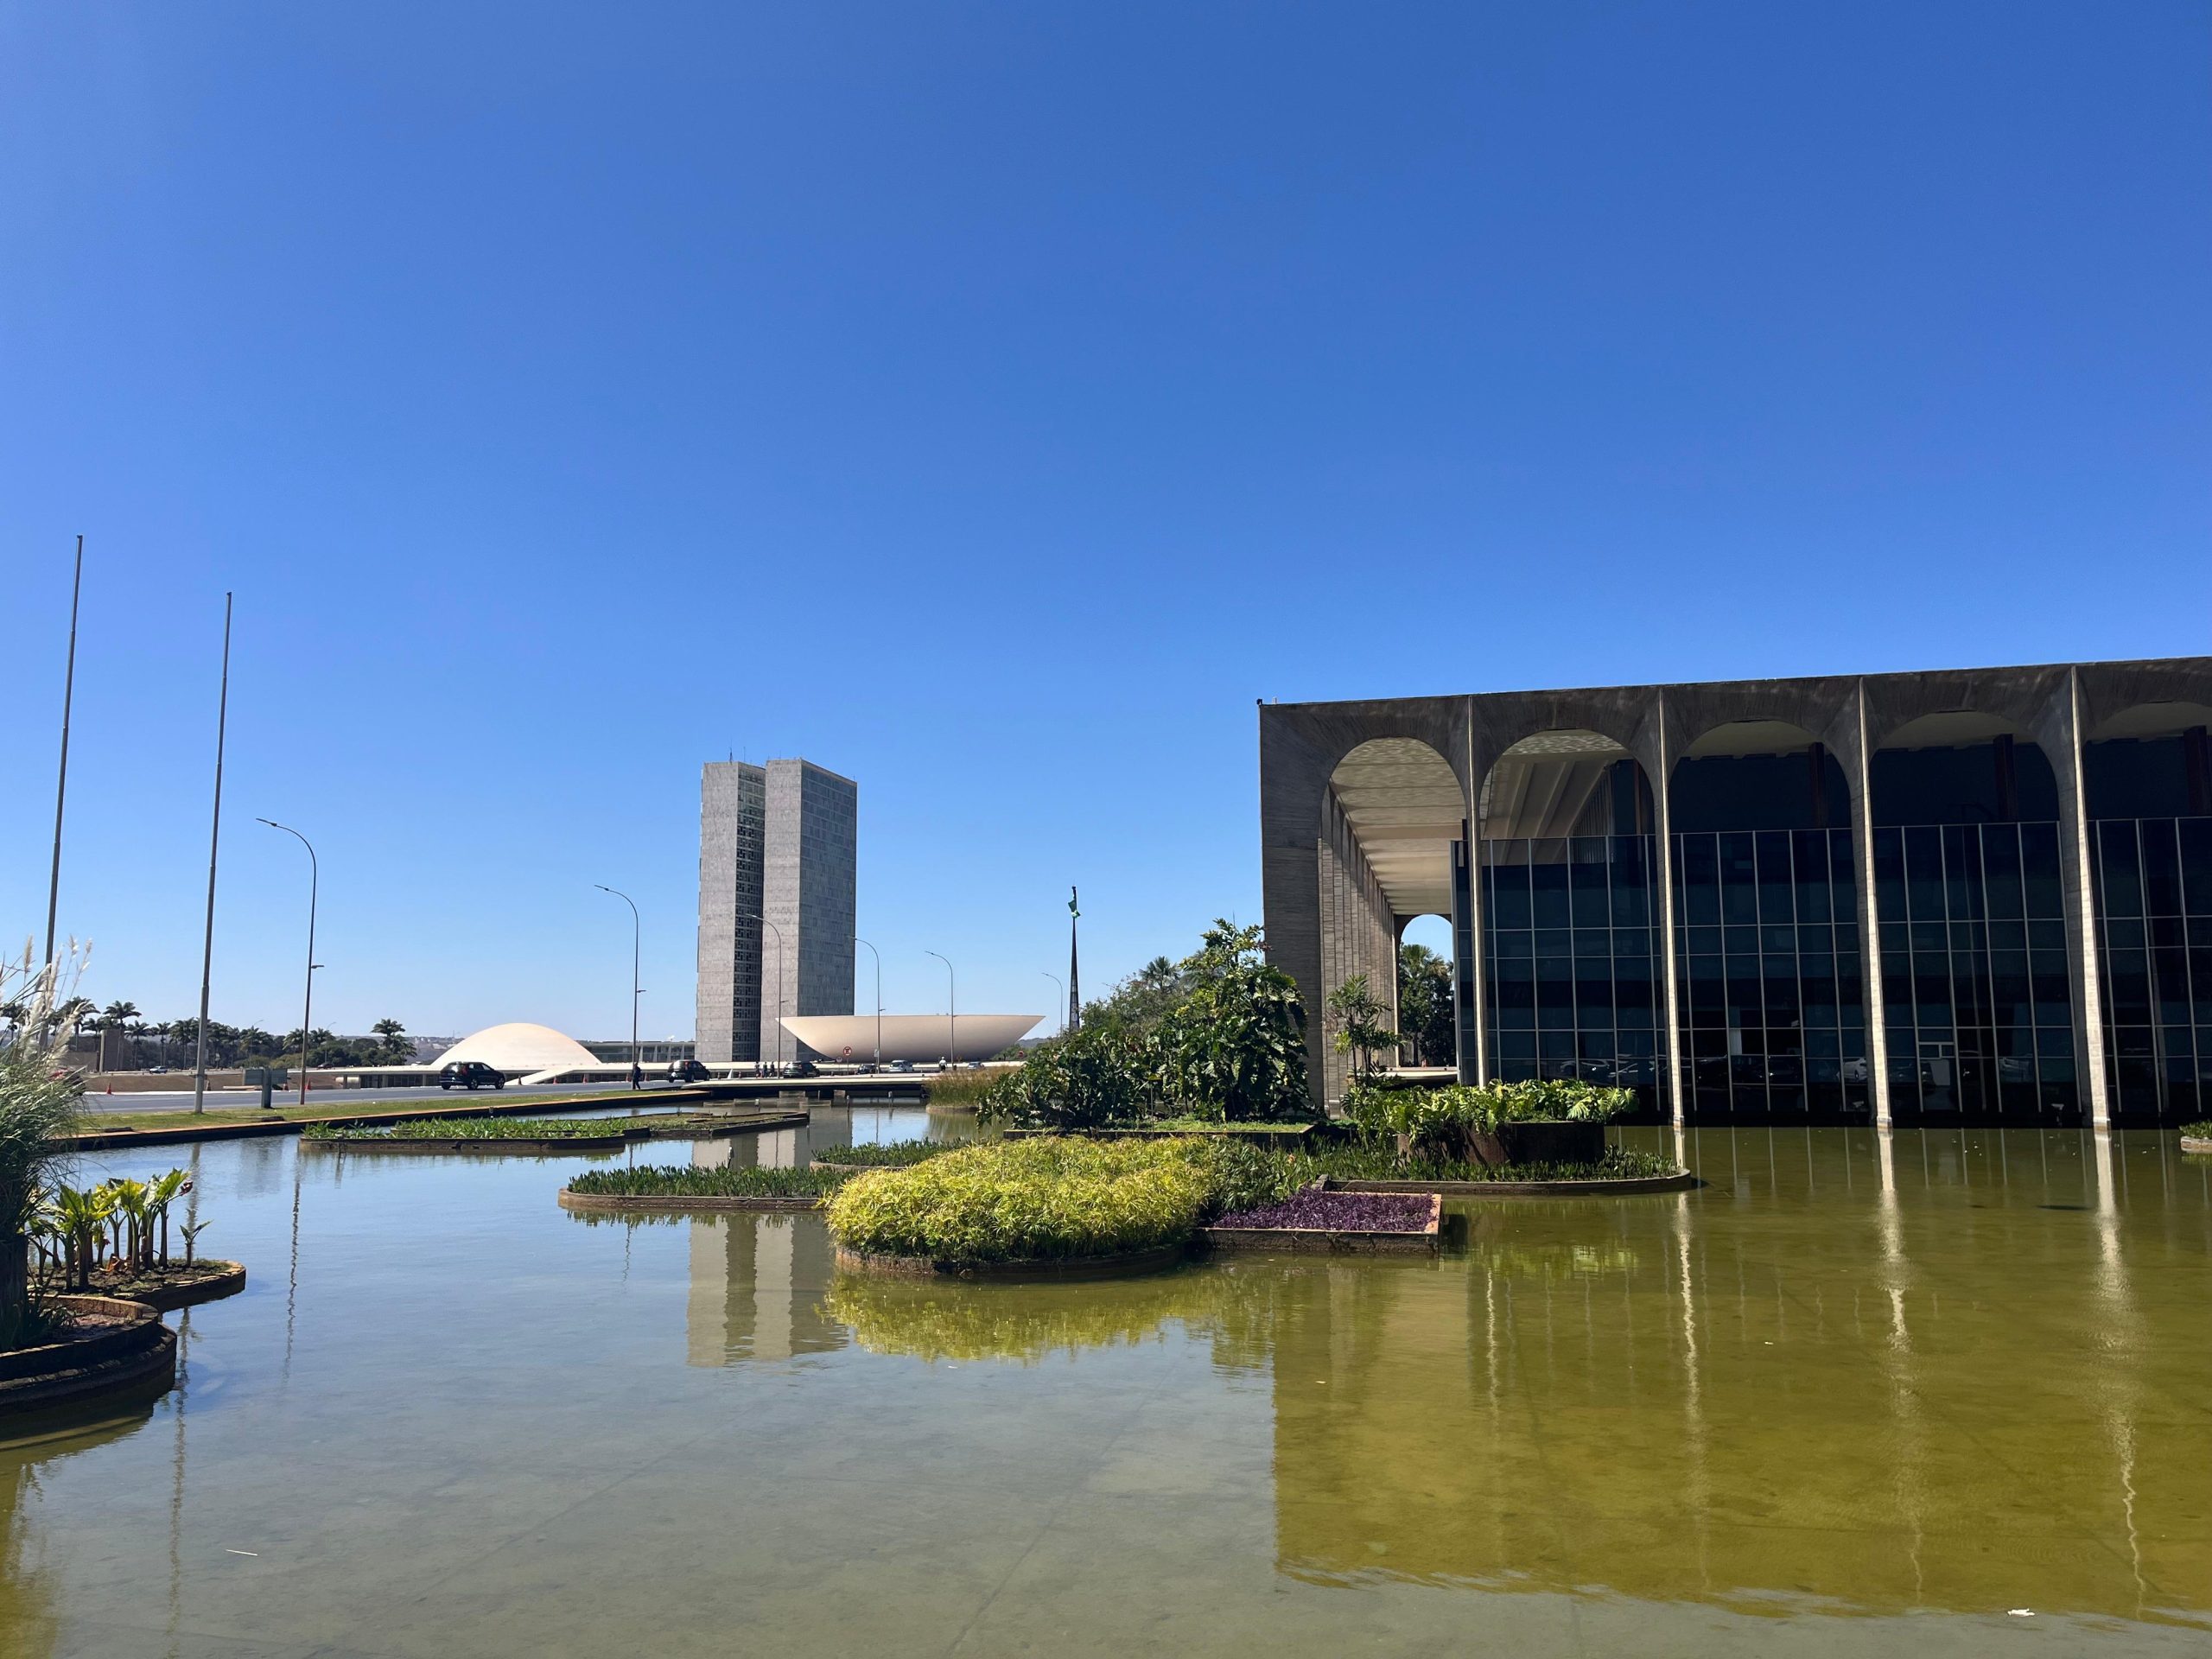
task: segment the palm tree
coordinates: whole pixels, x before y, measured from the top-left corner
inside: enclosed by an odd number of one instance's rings
[[[147,1204],[149,1211],[158,1220],[160,1230],[159,1261],[163,1267],[167,1266],[169,1257],[169,1209],[175,1198],[191,1188],[191,1174],[183,1168],[174,1168],[149,1185]]]
[[[98,1011],[89,998],[73,996],[54,1007],[45,1022],[49,1031],[60,1031],[67,1039],[78,1036],[84,1026]]]
[[[136,1003],[126,1000],[111,1001],[100,1013],[100,1023],[104,1027],[120,1031],[131,1020],[137,1018],[141,1012]]]
[[[413,1043],[406,1038],[404,1024],[397,1019],[386,1018],[376,1021],[370,1029],[380,1039],[386,1052],[395,1057],[404,1056],[412,1058]]]

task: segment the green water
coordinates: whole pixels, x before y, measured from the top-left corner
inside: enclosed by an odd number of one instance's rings
[[[818,1221],[805,1215],[588,1224],[554,1206],[565,1159],[296,1157],[289,1141],[213,1145],[198,1158],[206,1249],[249,1262],[249,1291],[185,1316],[186,1383],[149,1411],[0,1448],[0,1655],[33,1656],[1445,1653],[1947,1654],[2203,1653],[2212,1616],[2212,1163],[2150,1137],[1822,1133],[1694,1134],[1685,1152],[1711,1185],[1691,1195],[1468,1206],[1440,1262],[1237,1260],[1131,1281],[1046,1287],[920,1285],[840,1278]],[[810,1142],[918,1133],[919,1115],[884,1112],[753,1142],[702,1143],[698,1156],[802,1160]],[[87,1174],[158,1167],[151,1154],[112,1156]]]

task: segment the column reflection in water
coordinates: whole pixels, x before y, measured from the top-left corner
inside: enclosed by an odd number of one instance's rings
[[[1936,1610],[2212,1623],[2212,1546],[2202,1524],[2212,1476],[2197,1385],[2212,1354],[2201,1284],[2211,1209],[2202,1180],[2158,1183],[2154,1146],[2116,1155],[2107,1172],[2072,1134],[1702,1131],[1688,1136],[1689,1155],[1714,1184],[1692,1194],[1599,1205],[1543,1200],[1469,1208],[1469,1255],[1433,1266],[1313,1266],[1274,1324],[1277,1567],[1303,1581],[1352,1585],[1382,1576],[1487,1588],[1707,1602],[1748,1612]],[[2160,1308],[2132,1259],[2147,1249],[2177,1270],[2158,1275]]]

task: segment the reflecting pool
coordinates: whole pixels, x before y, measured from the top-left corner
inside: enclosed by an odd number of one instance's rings
[[[591,1157],[299,1155],[289,1140],[214,1144],[196,1154],[205,1250],[249,1262],[247,1292],[182,1315],[184,1384],[150,1408],[0,1446],[0,1652],[10,1656],[1423,1652],[1975,1653],[2041,1637],[2044,1652],[2202,1653],[2212,1621],[2212,1164],[2151,1135],[1693,1131],[1682,1150],[1709,1185],[1690,1194],[1461,1206],[1440,1262],[1250,1259],[1108,1283],[944,1286],[840,1276],[817,1217],[785,1215],[593,1222],[557,1210],[554,1191]],[[808,1129],[601,1156],[791,1162],[844,1141],[962,1132],[910,1109],[821,1111]],[[178,1160],[156,1150],[88,1159],[86,1174],[142,1173]]]

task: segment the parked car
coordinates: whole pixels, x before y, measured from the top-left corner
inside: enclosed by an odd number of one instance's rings
[[[480,1061],[448,1063],[439,1072],[439,1085],[442,1091],[459,1086],[473,1091],[480,1087],[488,1086],[496,1090],[503,1089],[506,1079],[503,1073]]]
[[[709,1080],[712,1074],[704,1064],[696,1059],[672,1061],[669,1063],[666,1074],[667,1081],[672,1084],[692,1083]]]

